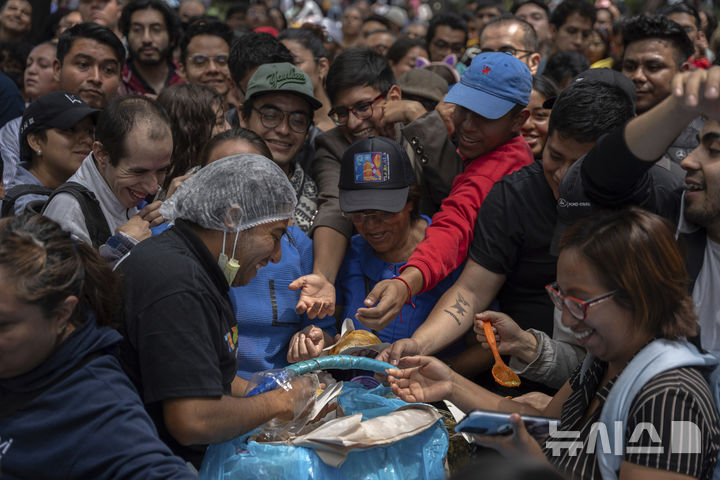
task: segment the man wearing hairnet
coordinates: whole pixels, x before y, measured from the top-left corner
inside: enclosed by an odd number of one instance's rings
[[[137,245],[118,266],[126,288],[126,312],[123,330],[124,339],[118,355],[121,363],[138,390],[163,439],[176,454],[199,467],[205,445],[231,439],[275,417],[288,419],[301,412],[314,391],[310,381],[302,377],[273,392],[242,399],[247,383],[235,375],[237,368],[237,324],[228,295],[229,286],[246,285],[261,267],[281,259],[280,242],[294,210],[297,197],[287,177],[275,163],[259,155],[236,155],[212,163],[184,182],[162,208],[163,217],[174,221],[174,227]]]

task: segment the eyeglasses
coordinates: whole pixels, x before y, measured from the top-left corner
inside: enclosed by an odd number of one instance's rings
[[[397,213],[374,210],[375,211],[347,212],[342,212],[342,215],[350,219],[354,223],[362,223],[366,221],[371,220],[378,222],[385,222],[390,220],[394,218],[397,214]]]
[[[328,114],[337,126],[345,126],[348,121],[350,112],[351,113],[360,120],[364,120],[372,117],[373,113],[372,104],[385,97],[386,93],[382,93],[370,101],[359,103],[350,107],[341,107],[333,108]]]
[[[309,115],[304,112],[297,111],[293,112],[286,112],[274,107],[266,106],[261,109],[253,107],[253,110],[259,114],[262,125],[266,128],[271,129],[280,125],[287,116],[289,127],[294,133],[306,134],[311,123]]]
[[[228,54],[220,54],[213,56],[198,53],[188,57],[189,62],[198,67],[203,67],[207,65],[210,61],[214,62],[216,66],[223,67],[228,65]]]
[[[548,294],[555,307],[562,310],[564,306],[573,317],[581,321],[586,319],[588,309],[593,305],[598,304],[610,298],[617,293],[617,289],[613,291],[585,301],[569,296],[562,295],[559,291],[559,286],[557,282],[553,282],[545,287]]]
[[[444,50],[450,49],[454,53],[459,54],[463,52],[465,48],[465,43],[458,43],[450,44],[442,40],[438,39],[433,41],[433,44],[437,49]]]
[[[497,49],[487,48],[481,48],[479,53],[484,53],[497,52],[504,53],[508,54],[517,58],[522,58],[527,56],[535,52],[527,50],[518,49],[510,46],[505,46]],[[524,54],[518,57],[518,53]]]

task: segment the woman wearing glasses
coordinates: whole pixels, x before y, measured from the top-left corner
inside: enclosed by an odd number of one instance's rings
[[[393,389],[405,401],[431,401],[447,398],[466,412],[476,408],[560,418],[558,429],[566,434],[550,437],[543,447],[528,434],[521,419],[516,414],[510,417],[515,433],[505,437],[477,436],[478,441],[510,455],[534,456],[550,462],[558,470],[575,478],[608,478],[606,447],[597,435],[599,420],[608,430],[615,422],[605,422],[614,396],[628,384],[621,375],[627,369],[632,384],[640,360],[653,347],[693,349],[685,339],[697,335],[696,318],[692,300],[687,290],[687,274],[669,222],[638,207],[625,210],[601,213],[580,221],[564,234],[557,269],[557,282],[547,287],[550,297],[562,313],[562,323],[572,331],[576,341],[587,349],[588,357],[547,405],[541,410],[493,394],[456,374],[436,359],[429,357],[408,357],[401,360],[405,369],[388,371]],[[623,422],[626,445],[618,445],[624,454],[615,456],[617,468],[610,468],[619,478],[711,478],[720,444],[718,416],[708,385],[699,368],[685,367],[665,370],[640,383],[636,395],[620,397],[630,405]],[[677,454],[675,422],[693,422],[701,448]],[[576,448],[556,448],[560,437],[576,441]],[[651,434],[633,438],[641,426],[654,429],[660,440]]]

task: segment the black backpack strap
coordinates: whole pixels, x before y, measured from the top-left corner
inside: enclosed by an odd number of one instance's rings
[[[80,205],[91,242],[94,248],[98,248],[106,242],[111,235],[110,229],[95,194],[79,183],[73,182],[67,182],[55,189],[45,205],[47,205],[57,195],[61,193],[66,193],[70,194],[77,200]]]
[[[41,195],[50,196],[54,190],[51,189],[42,185],[22,184],[24,185],[17,185],[9,189],[6,193],[2,203],[1,217],[14,216],[15,204],[20,197],[27,195]]]

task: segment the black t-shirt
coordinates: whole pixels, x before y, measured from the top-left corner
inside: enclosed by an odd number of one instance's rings
[[[557,258],[550,254],[550,246],[557,216],[556,201],[544,176],[541,163],[537,161],[507,176],[494,185],[480,208],[473,239],[469,251],[470,257],[483,267],[495,273],[506,275],[506,280],[498,295],[500,310],[509,315],[524,329],[534,328],[553,335],[553,305],[544,289],[545,285],[555,281]]]
[[[137,245],[126,259],[119,264],[118,270],[122,275],[126,293],[125,304],[124,340],[121,344],[118,355],[122,366],[135,385],[161,437],[177,455],[196,463],[205,449],[183,447],[170,435],[165,426],[162,413],[162,401],[173,398],[196,397],[219,397],[230,392],[237,368],[237,325],[230,300],[227,293],[229,287],[217,263],[203,243],[182,220],[178,220],[174,227]]]

